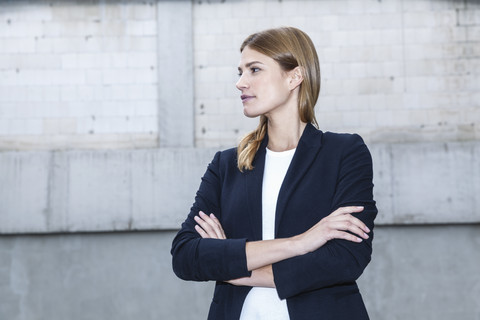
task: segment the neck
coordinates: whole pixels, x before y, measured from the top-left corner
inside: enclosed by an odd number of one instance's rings
[[[268,126],[268,148],[273,151],[280,152],[290,150],[296,148],[303,132],[306,126],[306,123],[302,122],[298,111],[298,87],[292,91],[288,100],[283,106],[277,108],[272,112],[265,114],[268,120],[267,124]]]
[[[290,150],[296,148],[303,132],[307,124],[297,119],[297,121],[288,120],[279,122],[268,119],[268,148],[273,151],[280,152]]]

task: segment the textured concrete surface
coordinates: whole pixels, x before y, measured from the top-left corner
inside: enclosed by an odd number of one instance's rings
[[[372,261],[361,278],[359,284],[372,320],[383,320],[420,319],[430,320],[439,319],[450,320],[454,319],[471,320],[480,320],[480,273],[478,269],[480,262],[480,225],[476,225],[382,227],[378,228],[375,236],[373,257]]]
[[[169,229],[177,229],[191,205],[203,174],[216,151],[212,149],[184,148],[163,148],[147,150],[97,151],[17,152],[0,152],[0,233],[31,233],[77,231],[107,231]],[[480,222],[480,210],[477,204],[480,191],[480,142],[451,142],[444,143],[372,144],[370,148],[374,162],[375,195],[379,209],[378,224],[400,224],[465,223]]]
[[[480,210],[478,206],[480,191],[480,143],[476,141],[465,142],[425,143],[373,144],[371,148],[374,164],[374,171],[375,193],[380,213],[378,222],[388,224],[460,223],[480,222]]]
[[[0,87],[0,150],[11,150],[93,148],[133,148],[158,146],[159,127],[158,62],[159,36],[157,28],[156,1],[52,1],[36,0],[16,1],[0,0]],[[180,56],[174,51],[163,50],[166,55]]]
[[[162,233],[133,233],[85,234],[34,236],[0,236],[0,319],[17,320],[69,319],[73,320],[128,319],[184,319],[198,319],[199,312],[205,313],[203,299],[207,300],[207,291],[211,291],[203,284],[177,282],[171,270],[170,248],[172,232]],[[192,304],[187,308],[188,298],[192,298]]]
[[[40,320],[145,319],[180,320],[205,319],[213,291],[212,283],[185,282],[176,278],[171,269],[170,244],[175,232],[138,232],[132,233],[81,234],[22,236],[0,236],[0,319],[17,320]],[[359,285],[372,320],[399,320],[403,319],[450,320],[454,319],[471,320],[480,320],[480,274],[477,269],[480,262],[480,225],[469,226],[381,227],[376,229],[373,260],[360,279]]]
[[[479,47],[480,5],[477,0],[351,1],[346,5],[341,1],[269,1],[253,0],[231,1],[194,1],[142,0],[122,1],[0,0],[0,150],[15,150],[86,148],[130,148],[180,145],[184,146],[217,147],[233,145],[255,122],[243,117],[239,93],[235,86],[240,44],[247,35],[262,29],[285,25],[297,26],[309,34],[317,47],[322,67],[322,90],[317,109],[318,120],[322,128],[333,131],[359,132],[370,141],[382,142],[480,140],[480,91]],[[170,128],[181,129],[172,137]]]
[[[158,104],[159,108],[159,141],[161,147],[194,147],[194,127],[195,117],[193,103],[194,99],[193,70],[193,35],[192,20],[193,3],[189,1],[158,1],[157,5],[158,59],[158,78],[160,85],[158,86],[159,98]]]
[[[0,153],[0,226],[0,233],[29,233],[71,231],[99,231],[161,229],[177,228],[192,204],[197,189],[206,166],[213,157],[214,150],[186,149],[164,149],[155,150],[93,151]]]

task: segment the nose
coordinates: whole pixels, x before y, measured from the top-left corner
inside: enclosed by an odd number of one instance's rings
[[[245,80],[243,73],[238,80],[236,84],[236,88],[241,91],[246,88],[248,87],[246,79]]]

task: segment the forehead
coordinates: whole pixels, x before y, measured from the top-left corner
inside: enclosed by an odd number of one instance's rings
[[[276,61],[269,57],[255,50],[251,49],[247,46],[248,47],[245,47],[241,54],[239,65],[239,68],[244,67],[249,64],[253,62],[258,62],[267,65],[272,64],[276,64]]]

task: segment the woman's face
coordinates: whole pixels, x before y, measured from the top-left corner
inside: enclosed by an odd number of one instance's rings
[[[290,97],[289,73],[282,70],[279,64],[271,58],[247,47],[242,51],[240,63],[238,68],[240,77],[235,86],[241,91],[241,97],[244,108],[244,114],[248,117],[256,117],[260,115],[264,115],[268,116],[278,110],[285,108]]]

